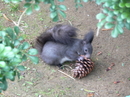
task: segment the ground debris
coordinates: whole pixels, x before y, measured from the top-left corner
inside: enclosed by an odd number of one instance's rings
[[[115,81],[112,83],[116,84],[121,82],[120,81]]]
[[[111,70],[114,65],[115,67],[115,64],[114,63],[110,63],[112,64],[105,70],[107,71]]]
[[[97,55],[98,56],[102,54],[102,52],[98,52]]]

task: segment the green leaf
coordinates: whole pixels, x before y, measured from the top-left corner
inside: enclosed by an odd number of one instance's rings
[[[115,2],[118,1],[120,0],[118,0],[111,0]]]
[[[29,8],[31,5],[31,3],[25,3],[24,6],[25,8]]]
[[[0,81],[3,80],[4,76],[1,72],[0,77]]]
[[[29,3],[30,2],[33,0],[24,0]]]
[[[21,36],[21,37],[17,39],[20,41],[21,41],[25,39]]]
[[[1,89],[4,90],[5,86],[3,83],[0,83],[0,91]]]
[[[103,0],[96,0],[96,4],[100,5],[102,2],[101,1]]]
[[[5,47],[4,50],[0,55],[1,56],[7,56],[8,53],[11,52],[12,48],[9,46],[7,47]]]
[[[107,2],[109,1],[106,2],[102,5],[105,7],[109,7],[113,4],[112,3],[111,1]]]
[[[97,26],[99,29],[103,26],[106,21],[105,19],[103,20],[97,24]]]
[[[96,15],[96,19],[103,19],[107,16],[102,13],[100,13]]]
[[[127,18],[127,23],[130,23],[130,17]]]
[[[27,61],[27,56],[25,55],[22,56],[22,61]]]
[[[3,68],[6,66],[6,62],[2,61],[0,61],[0,67]]]
[[[14,75],[14,71],[10,71],[5,73],[6,78],[10,79],[10,80],[14,81],[15,76]]]
[[[4,51],[5,46],[2,44],[0,44],[0,53]]]
[[[34,64],[38,64],[39,60],[38,57],[34,56],[29,56],[29,58]]]
[[[115,20],[113,17],[107,16],[106,19],[107,22],[114,22]]]
[[[55,23],[56,22],[59,20],[58,14],[56,17],[52,19]]]
[[[108,8],[104,8],[103,11],[103,13],[108,13],[109,12]]]
[[[120,4],[119,2],[119,7],[123,8],[124,6],[125,8],[125,3],[121,2]]]
[[[126,21],[125,26],[128,30],[130,30],[130,23],[127,23]]]
[[[121,17],[122,19],[126,19],[129,15],[129,13],[125,12],[124,11],[121,15]]]
[[[81,3],[81,0],[75,0],[75,3]]]
[[[22,45],[22,49],[28,49],[30,46],[31,45],[27,42],[23,42]]]
[[[27,16],[28,15],[32,14],[32,6],[30,6],[26,11]]]
[[[120,17],[122,16],[121,15],[117,16],[117,20],[118,22],[122,22],[124,20]]]
[[[122,34],[124,32],[120,23],[119,25],[118,23],[117,28],[118,29],[120,34]]]
[[[16,65],[22,62],[21,58],[14,57],[11,61],[11,62],[15,64],[12,65]]]
[[[56,11],[52,12],[51,12],[50,16],[52,19],[56,17],[58,15]]]
[[[5,91],[7,89],[8,85],[6,80],[4,76],[4,80],[3,78],[2,82],[4,85],[4,87],[2,89]]]
[[[130,8],[130,3],[125,3],[125,6],[128,8]]]
[[[51,11],[55,11],[56,7],[56,5],[51,5],[50,10]]]
[[[19,0],[11,0],[12,3],[19,3],[21,1]]]
[[[121,12],[119,10],[115,10],[112,12],[116,15],[117,15]]]
[[[113,11],[109,11],[107,14],[112,17],[114,16],[114,15]]]
[[[62,11],[58,10],[59,14],[63,17],[66,18],[66,14]]]
[[[14,28],[14,32],[15,31],[17,35],[19,34],[20,30],[18,26],[15,26]]]
[[[35,4],[38,4],[44,0],[35,0]]]
[[[19,49],[15,48],[12,50],[14,54],[17,54],[19,51]]]
[[[15,40],[16,38],[16,36],[11,28],[7,28],[6,31],[12,40]]]
[[[88,2],[88,0],[83,0],[83,2]]]
[[[1,37],[5,37],[6,36],[6,32],[4,31],[0,31],[0,35]]]
[[[49,0],[41,0],[46,4],[48,4],[52,2]]]
[[[113,31],[112,29],[111,36],[114,38],[116,38],[118,35],[119,34],[117,28],[116,30],[116,26]]]
[[[112,9],[116,10],[120,8],[118,5],[119,4],[114,4],[112,7]]]
[[[19,45],[18,48],[19,50],[23,50],[23,46],[21,45]]]
[[[14,58],[17,58],[21,59],[22,56],[19,54],[18,54],[14,56],[16,57]]]
[[[28,54],[30,55],[34,55],[38,54],[38,51],[37,50],[32,48],[33,49],[29,49]]]
[[[76,6],[75,4],[76,10],[80,7],[83,7],[83,5],[79,3],[80,4],[76,4]]]
[[[24,71],[25,69],[25,67],[21,65],[16,67],[18,68],[17,69],[21,71]]]
[[[107,29],[113,28],[114,26],[114,24],[110,23],[106,23],[104,27]]]
[[[10,70],[10,66],[6,65],[3,69],[5,72],[9,72]]]
[[[33,5],[35,10],[38,11],[40,10],[40,6],[37,4],[35,4]]]
[[[11,39],[8,38],[10,37],[4,37],[4,39],[3,44],[7,46],[11,46],[11,41],[12,43]]]
[[[124,9],[122,8],[118,10],[121,12],[119,13],[123,13],[124,11]]]
[[[59,5],[57,6],[61,9],[59,10],[66,11],[67,9],[65,5]]]
[[[14,57],[16,55],[11,51],[5,56],[10,59]]]
[[[63,2],[65,0],[58,0],[59,2]]]
[[[20,43],[20,41],[19,40],[15,40],[14,42],[14,46],[18,46]]]
[[[10,3],[11,0],[3,0],[7,3]]]

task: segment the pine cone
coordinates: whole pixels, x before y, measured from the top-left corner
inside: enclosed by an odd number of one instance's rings
[[[79,79],[84,77],[92,71],[94,67],[94,64],[91,59],[89,59],[85,57],[84,58],[84,59],[80,61],[77,61],[75,64],[75,69],[72,70],[72,76],[75,78],[79,78]]]

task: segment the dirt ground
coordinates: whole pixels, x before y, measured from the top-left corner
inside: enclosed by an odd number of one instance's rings
[[[17,79],[13,82],[9,81],[9,85],[7,91],[3,92],[0,97],[124,97],[130,94],[130,45],[129,43],[130,39],[130,35],[128,30],[124,29],[124,33],[117,38],[112,38],[110,35],[110,31],[104,31],[100,30],[99,36],[94,38],[92,45],[94,50],[93,49],[92,59],[95,63],[95,67],[93,71],[85,77],[81,79],[76,79],[74,80],[58,71],[58,67],[50,66],[46,64],[41,60],[39,64],[35,65],[29,62],[23,63],[28,69],[22,72],[21,73],[21,78]],[[98,6],[93,2],[83,3],[84,7],[79,8],[76,12],[74,4],[71,0],[63,3],[68,7],[67,14],[67,18],[65,19],[61,18],[60,22],[55,23],[50,20],[49,15],[49,10],[47,5],[41,5],[41,9],[37,13],[35,10],[31,16],[24,15],[21,26],[23,26],[24,33],[23,35],[26,39],[28,41],[34,44],[37,36],[38,36],[48,27],[54,26],[56,24],[70,24],[74,26],[79,29],[78,34],[78,38],[83,38],[84,34],[88,32],[90,28],[93,29],[96,35],[97,28],[96,25],[99,21],[95,19],[96,14],[100,12],[100,6]],[[21,13],[19,12],[14,12],[8,11],[10,7],[5,4],[1,1],[0,6],[1,12],[6,14],[11,20],[17,21]],[[15,25],[11,22],[7,21],[2,15],[0,18],[1,23],[0,25],[4,28]],[[114,65],[111,70],[107,71],[106,70],[112,63],[116,64]],[[64,69],[66,70],[61,70],[69,75],[70,75],[69,68]],[[20,10],[24,10],[21,7]],[[100,56],[98,54],[101,52]]]

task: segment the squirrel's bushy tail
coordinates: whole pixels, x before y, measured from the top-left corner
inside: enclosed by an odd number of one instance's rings
[[[73,43],[74,39],[74,37],[78,36],[77,35],[76,31],[77,29],[69,25],[59,25],[61,24],[57,25],[43,33],[39,36],[37,37],[36,41],[36,45],[35,45],[37,50],[38,50],[41,55],[42,49],[43,47],[46,42],[51,41],[67,45],[71,45]]]

